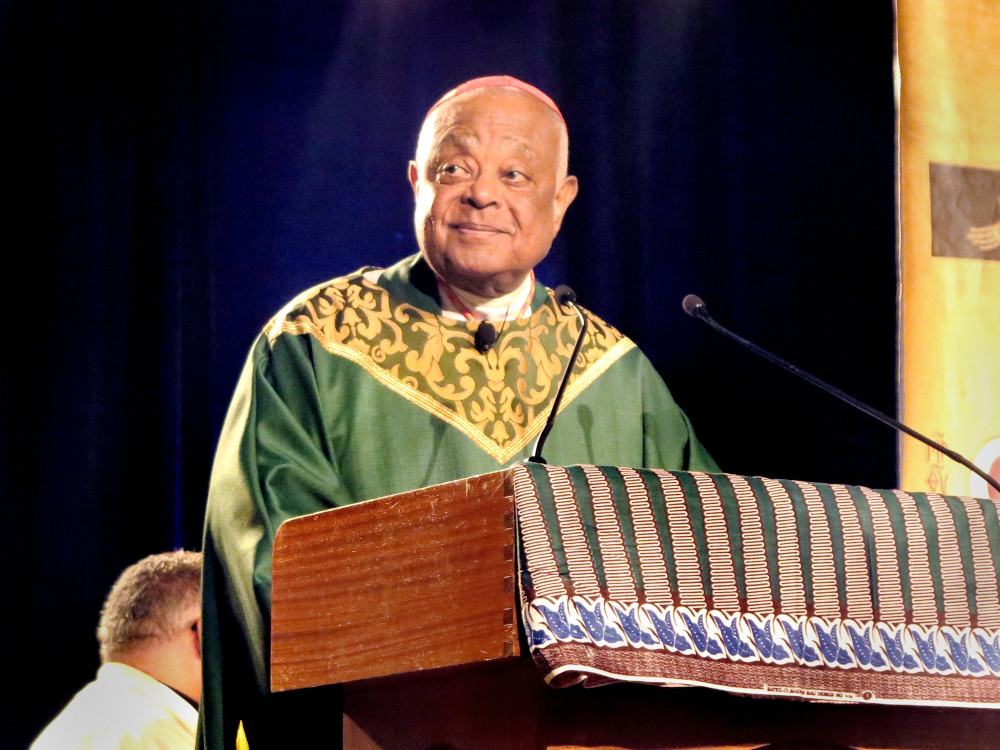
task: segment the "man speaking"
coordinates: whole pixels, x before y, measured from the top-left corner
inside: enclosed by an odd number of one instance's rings
[[[577,192],[577,179],[568,174],[568,134],[557,105],[540,90],[508,76],[469,80],[440,99],[424,120],[408,175],[415,194],[415,233],[420,252],[386,269],[365,268],[307,290],[280,311],[257,338],[237,386],[218,446],[208,499],[204,553],[203,659],[205,665],[201,731],[203,746],[231,750],[241,722],[251,749],[287,746],[291,724],[321,721],[328,739],[340,736],[339,712],[307,710],[301,703],[315,696],[268,696],[268,652],[272,542],[279,523],[292,517],[499,469],[525,458],[544,425],[579,331],[577,315],[560,307],[551,291],[535,280],[533,268],[545,257]],[[589,463],[682,470],[717,470],[652,365],[630,340],[586,310],[588,329],[544,455],[553,464]]]

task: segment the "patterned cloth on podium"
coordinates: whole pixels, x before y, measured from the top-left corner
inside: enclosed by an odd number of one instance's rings
[[[598,684],[615,681],[708,686],[732,692],[831,701],[1000,708],[1000,527],[997,504],[991,500],[731,475],[606,467],[527,464],[512,469],[519,526],[522,615],[533,656],[551,685]]]

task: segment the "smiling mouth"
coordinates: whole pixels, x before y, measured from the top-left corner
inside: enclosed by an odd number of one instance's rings
[[[456,223],[448,225],[453,229],[465,234],[474,235],[485,235],[508,234],[506,230],[494,226],[468,222]]]

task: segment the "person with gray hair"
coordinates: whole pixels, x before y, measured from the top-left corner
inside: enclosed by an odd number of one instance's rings
[[[202,555],[198,552],[179,550],[147,556],[124,570],[110,590],[101,611],[97,634],[101,663],[95,680],[81,689],[33,743],[30,750],[120,748],[193,749],[198,719],[197,707],[201,697],[201,585]]]

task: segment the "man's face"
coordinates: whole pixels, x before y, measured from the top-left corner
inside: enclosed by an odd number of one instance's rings
[[[425,259],[443,279],[454,286],[487,297],[496,297],[514,290],[533,267],[545,257],[559,229],[565,211],[577,192],[576,178],[565,175],[565,135],[558,117],[534,97],[509,88],[491,88],[465,93],[437,108],[423,125],[416,160],[410,163],[409,178],[417,198],[414,217],[417,240]]]

